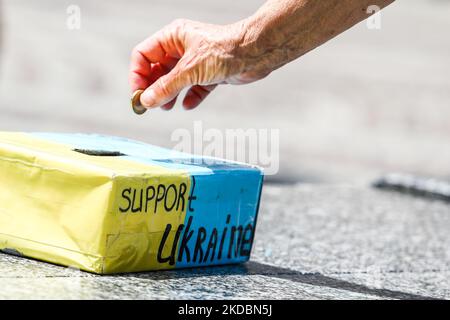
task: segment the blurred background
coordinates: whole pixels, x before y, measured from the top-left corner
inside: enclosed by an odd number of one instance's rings
[[[386,172],[399,171],[447,179],[450,175],[450,28],[450,0],[399,0],[382,12],[380,30],[369,29],[362,23],[318,49],[275,72],[265,80],[246,86],[221,86],[196,110],[187,112],[178,104],[173,111],[152,110],[140,118],[130,111],[127,75],[130,52],[136,44],[176,18],[185,18],[220,24],[230,23],[252,14],[264,1],[260,0],[239,1],[231,6],[230,1],[180,0],[89,1],[85,0],[4,0],[0,2],[1,26],[0,77],[0,131],[25,131],[88,132],[124,136],[162,146],[173,147],[170,135],[177,128],[192,130],[194,120],[202,120],[204,128],[232,129],[239,128],[280,129],[280,173],[268,180],[282,183],[305,182],[335,182],[366,183]],[[67,26],[67,7],[77,5],[81,10],[81,29],[72,31]]]

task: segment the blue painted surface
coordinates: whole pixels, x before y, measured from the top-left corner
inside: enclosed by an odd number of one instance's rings
[[[102,151],[119,151],[125,155],[124,158],[129,160],[152,165],[159,165],[167,168],[184,170],[192,174],[210,174],[219,171],[243,171],[250,170],[260,172],[260,169],[248,165],[235,163],[223,160],[206,157],[198,156],[156,146],[133,140],[120,137],[109,136],[94,134],[76,134],[54,133],[32,133],[33,136],[49,141],[70,145],[72,149],[84,149]]]
[[[229,249],[232,227],[242,226],[243,231],[248,224],[252,227],[252,232],[255,232],[257,210],[262,183],[262,176],[259,172],[252,170],[241,170],[229,172],[216,172],[211,176],[194,176],[195,182],[193,195],[197,198],[190,203],[193,211],[187,210],[185,221],[185,226],[192,216],[191,230],[194,230],[193,238],[188,246],[191,255],[189,263],[184,254],[182,260],[177,262],[177,267],[186,267],[203,265],[222,264],[247,261],[250,256],[229,254]],[[195,252],[196,240],[200,226],[206,229],[206,239],[202,246],[204,256],[202,262],[197,255],[197,261],[193,261],[193,252]],[[215,227],[218,235],[214,257],[211,250],[206,258],[207,247]],[[221,259],[218,256],[221,240],[225,233]],[[234,248],[236,248],[239,236],[239,232],[234,235]],[[251,251],[251,243],[244,245],[244,250]],[[247,233],[247,238],[253,238],[253,234]],[[231,222],[226,223],[228,214]],[[180,248],[182,239],[180,239],[179,248]]]

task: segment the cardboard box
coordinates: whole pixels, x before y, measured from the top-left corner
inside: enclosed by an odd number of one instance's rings
[[[262,171],[258,167],[216,159],[193,156],[121,138],[85,134],[9,133],[0,133],[0,250],[101,274],[154,270],[246,262],[250,258],[263,179]]]

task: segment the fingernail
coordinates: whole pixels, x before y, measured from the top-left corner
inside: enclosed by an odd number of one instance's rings
[[[141,96],[140,100],[142,105],[148,108],[154,107],[156,102],[156,98],[155,94],[153,90],[146,90]]]

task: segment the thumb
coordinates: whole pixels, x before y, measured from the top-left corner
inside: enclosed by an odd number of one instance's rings
[[[143,92],[140,99],[141,103],[144,107],[151,108],[162,106],[171,101],[185,88],[191,85],[189,75],[187,71],[182,70],[177,66],[167,74],[162,76]]]

